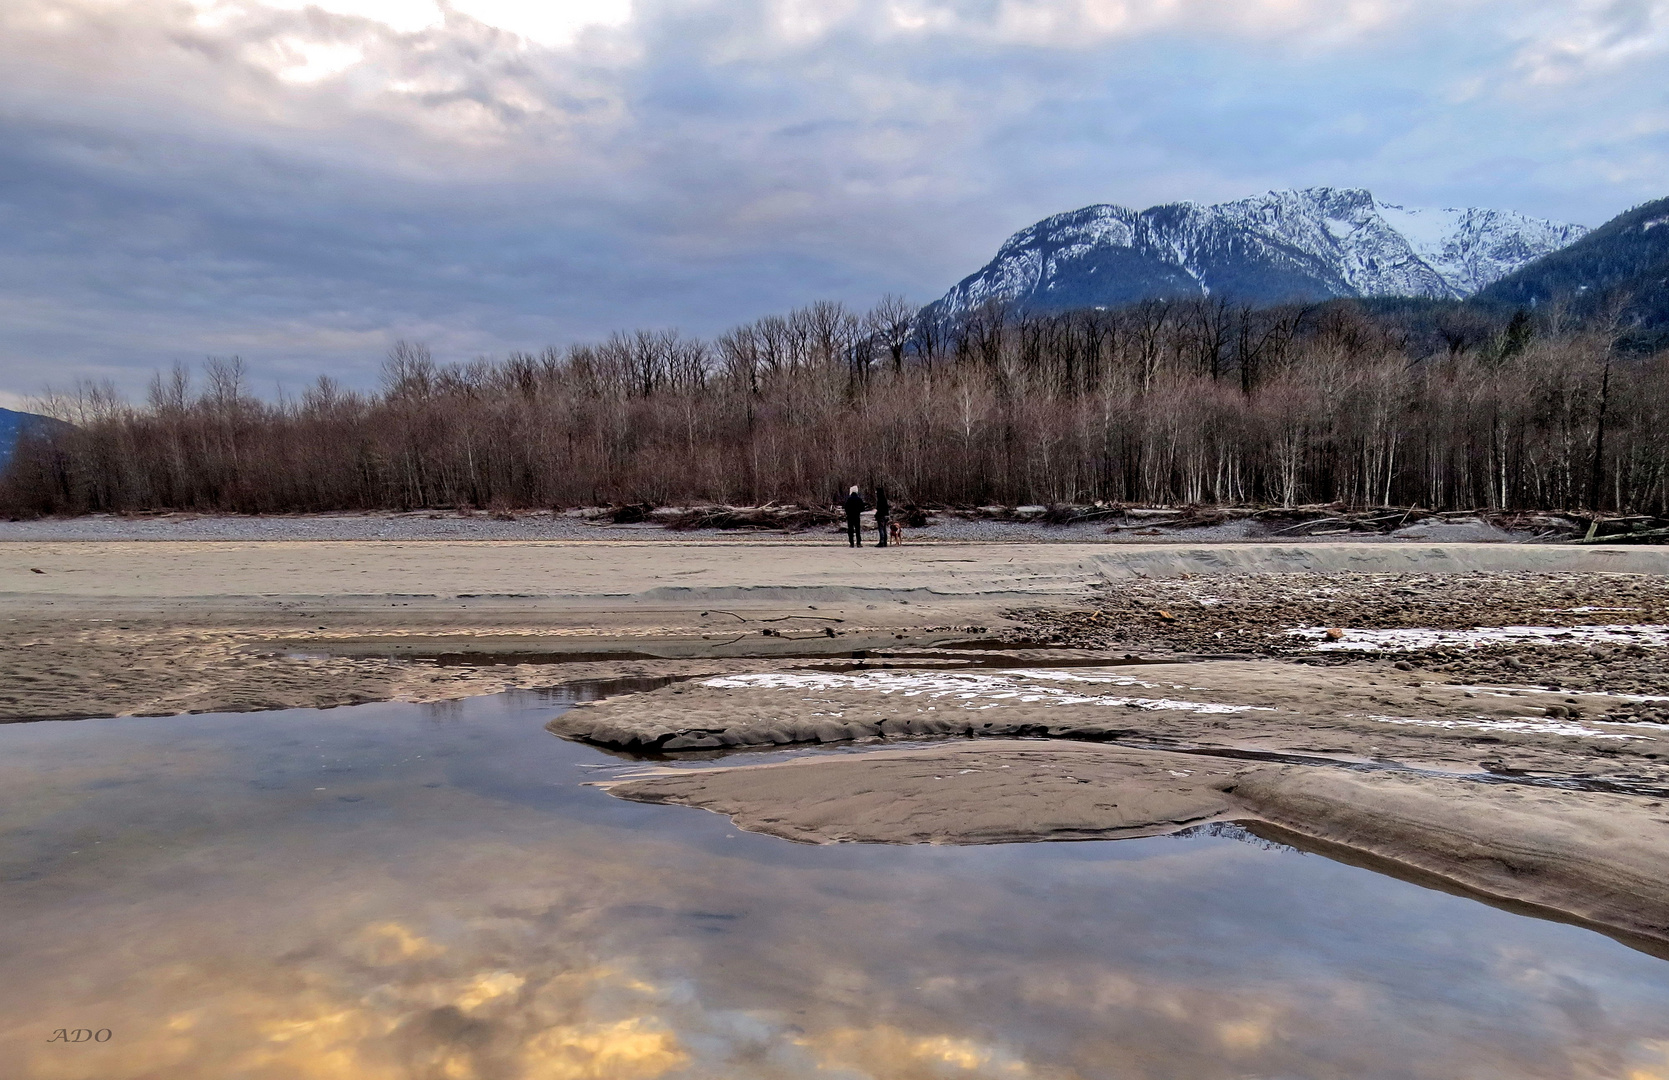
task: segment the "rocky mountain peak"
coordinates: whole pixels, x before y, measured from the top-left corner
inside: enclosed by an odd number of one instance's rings
[[[1099,204],[1051,216],[1011,236],[988,265],[959,283],[930,308],[940,314],[957,314],[995,299],[1041,309],[1118,305],[1151,298],[1217,295],[1255,304],[1346,296],[1466,297],[1535,259],[1581,238],[1583,226],[1541,220],[1510,211],[1474,208],[1427,209],[1380,202],[1365,188],[1314,188],[1278,191],[1220,204],[1169,203],[1138,211],[1112,204]]]

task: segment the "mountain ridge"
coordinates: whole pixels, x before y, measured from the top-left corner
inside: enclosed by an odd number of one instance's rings
[[[1114,204],[1097,204],[1048,217],[1008,237],[993,259],[925,309],[928,314],[956,316],[994,300],[1041,310],[1120,305],[1146,299],[1212,296],[1260,304],[1341,297],[1400,296],[1463,299],[1539,257],[1582,238],[1584,226],[1533,218],[1516,212],[1478,208],[1427,209],[1377,201],[1367,189],[1316,187],[1206,205],[1189,202],[1162,204],[1138,211]]]
[[[1626,338],[1635,338],[1636,347],[1655,348],[1669,343],[1669,201],[1668,197],[1640,204],[1611,219],[1577,241],[1502,277],[1477,294],[1477,301],[1493,306],[1535,309],[1563,302],[1573,318],[1582,319],[1599,316],[1621,320]]]
[[[56,426],[69,426],[49,416],[3,408],[0,408],[0,471],[4,470],[13,454],[18,443],[29,431],[44,427],[50,429]]]

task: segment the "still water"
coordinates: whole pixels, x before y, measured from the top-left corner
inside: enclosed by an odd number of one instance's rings
[[[1313,856],[1228,836],[965,848],[804,846],[738,831],[716,814],[623,802],[585,785],[621,763],[542,730],[562,700],[521,693],[440,706],[383,704],[328,710],[0,726],[0,1060],[4,1076],[60,1080],[737,1078],[1067,1080],[1108,1077],[1611,1077],[1669,1077],[1669,964],[1584,929],[1529,918]],[[105,1041],[66,1042],[55,1033],[108,1031]]]

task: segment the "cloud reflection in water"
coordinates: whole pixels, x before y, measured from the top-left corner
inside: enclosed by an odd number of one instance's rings
[[[1083,1080],[1094,1077],[1379,1076],[1661,1076],[1669,1031],[1669,966],[1583,930],[1523,918],[1320,859],[1214,837],[984,848],[806,847],[735,831],[718,815],[622,802],[580,785],[597,753],[543,733],[549,710],[530,697],[500,697],[445,710],[410,705],[0,728],[0,867],[0,1054],[30,1080],[384,1080],[686,1079]],[[46,1044],[52,1028],[111,1027],[107,1045]]]

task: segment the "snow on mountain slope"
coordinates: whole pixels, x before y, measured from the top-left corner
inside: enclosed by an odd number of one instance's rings
[[[1473,208],[1425,209],[1380,202],[1379,214],[1409,241],[1417,255],[1446,279],[1462,297],[1480,290],[1531,261],[1580,239],[1588,231],[1584,226],[1558,223],[1529,217],[1516,212]]]
[[[1277,192],[1210,206],[1187,203],[1166,204],[1138,212],[1116,205],[1097,205],[1050,217],[1012,236],[988,265],[958,284],[930,309],[939,314],[957,314],[994,299],[1039,308],[1110,306],[1156,297],[1216,295],[1263,303],[1342,296],[1465,297],[1528,262],[1580,238],[1586,229],[1494,210],[1429,210],[1378,203],[1367,190],[1322,188]]]

